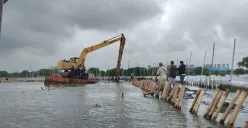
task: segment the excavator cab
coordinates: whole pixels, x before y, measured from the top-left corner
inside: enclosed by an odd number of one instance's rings
[[[70,63],[75,63],[76,64],[79,58],[77,57],[73,57],[71,58],[70,59]]]
[[[73,57],[71,58],[69,59],[71,60],[62,60],[57,63],[57,69],[60,70],[70,70],[72,66],[76,66],[77,62],[79,58],[77,57]]]

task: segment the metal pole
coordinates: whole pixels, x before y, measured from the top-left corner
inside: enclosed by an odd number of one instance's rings
[[[214,56],[215,46],[215,41],[213,44],[213,49],[212,58],[210,70],[209,79],[209,84],[211,81],[211,76],[213,65]],[[208,86],[209,86],[209,85],[208,84]]]
[[[134,68],[134,75],[136,75],[135,72],[135,65]]]
[[[129,67],[130,69],[129,64],[129,59],[128,61],[128,65],[127,74],[129,77]]]
[[[206,56],[207,51],[206,49],[205,54],[203,64],[201,74],[200,81],[200,85],[202,82],[202,77],[204,69]]]
[[[192,53],[191,51],[190,56],[188,67],[187,82],[188,84],[189,71],[190,64],[191,60]],[[188,58],[187,57],[187,59],[188,59]]]
[[[108,64],[108,69],[107,74],[108,72],[108,79],[109,77],[109,66]]]
[[[146,68],[145,67],[147,66],[144,66],[143,71],[144,76],[146,76],[145,70]]]
[[[176,66],[178,67],[178,59],[177,57],[177,62]]]
[[[30,76],[32,79],[32,74],[31,65],[30,63]]]
[[[154,64],[153,62],[151,72],[150,76],[153,76],[154,68]]]
[[[235,51],[236,43],[236,39],[234,39],[234,43],[233,52],[232,61],[231,74],[231,81],[232,79],[233,73],[233,69],[234,59]]]

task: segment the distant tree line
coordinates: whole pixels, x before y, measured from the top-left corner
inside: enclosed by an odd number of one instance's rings
[[[35,71],[29,72],[28,70],[24,70],[21,72],[17,72],[9,73],[6,71],[0,71],[0,77],[34,77],[49,76],[52,74],[56,73],[60,73],[60,71],[59,71],[54,68],[52,69],[42,69]],[[123,76],[130,76],[133,72],[135,75],[136,76],[146,76],[155,75],[158,68],[159,67],[152,67],[148,69],[144,67],[134,67],[132,68],[124,69],[120,69],[120,71],[118,75]],[[98,68],[92,67],[88,69],[87,72],[94,75],[95,76],[116,76],[116,68],[113,68],[106,71],[102,70],[101,70]],[[244,74],[248,74],[248,70],[243,69],[246,68],[248,68],[248,57],[244,57],[237,65],[240,67],[236,69],[233,72],[233,74],[240,75]],[[190,69],[186,71],[186,75],[187,74],[189,70],[189,75],[193,76],[196,75],[201,75],[202,67],[197,67],[194,69]],[[211,75],[217,75],[224,76],[227,74],[231,74],[231,71],[229,70],[227,71],[212,71]],[[203,75],[209,76],[208,75],[210,74],[208,70],[204,68],[203,71]]]
[[[0,77],[37,77],[46,76],[50,76],[51,74],[58,73],[59,71],[55,69],[39,69],[41,70],[33,71],[31,72],[27,70],[23,70],[22,72],[15,72],[9,73],[6,71],[0,71]]]
[[[60,71],[51,69],[40,69],[42,70],[33,71],[31,72],[27,70],[23,70],[22,72],[17,72],[9,73],[6,71],[0,71],[0,77],[38,77],[49,76],[55,73],[60,73]],[[124,69],[120,69],[120,71],[118,75],[123,76],[131,76],[132,73],[136,74],[134,75],[137,76],[147,76],[156,75],[156,70],[157,72],[158,67],[156,67],[148,69],[144,67],[133,67],[135,68]],[[113,68],[106,71],[102,70],[101,70],[98,68],[92,67],[88,69],[87,73],[93,74],[95,76],[116,76],[116,68]],[[196,75],[201,75],[202,67],[197,67],[194,69],[189,69],[189,75],[193,76]],[[224,76],[227,74],[231,74],[231,71],[229,70],[227,71],[212,71],[211,75],[217,75]],[[234,74],[240,75],[244,74],[248,74],[248,70],[244,70],[243,68],[238,68],[233,71]],[[204,68],[203,72],[203,76],[204,75],[208,76],[210,74],[208,70]],[[186,75],[188,72],[188,70],[186,70]]]
[[[132,72],[133,74],[134,72],[135,76],[145,76],[156,75],[156,70],[157,72],[158,67],[148,69],[144,67],[136,67],[134,68],[124,69],[120,69],[120,71],[119,75],[122,76],[130,76]],[[116,76],[116,68],[111,69],[106,71],[101,70],[97,68],[90,68],[88,71],[88,73],[90,73],[94,75],[95,76]],[[189,69],[189,75],[193,76],[196,75],[201,75],[202,67],[197,67],[194,69]],[[227,71],[212,71],[211,73],[212,75],[216,75],[225,76],[227,74],[231,74],[231,71],[229,70]],[[243,68],[238,68],[233,71],[233,74],[241,75],[244,74],[248,74],[248,70],[244,70]],[[203,71],[203,75],[209,76],[210,72],[210,71],[204,68]],[[186,75],[188,72],[188,70],[186,70]]]

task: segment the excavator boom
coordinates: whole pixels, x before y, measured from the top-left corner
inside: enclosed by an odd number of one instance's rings
[[[116,42],[120,41],[120,45],[118,58],[117,62],[116,73],[116,78],[118,75],[120,70],[120,66],[122,57],[125,44],[126,39],[123,33],[119,35],[104,41],[99,44],[85,48],[81,53],[81,54],[77,59],[76,57],[72,58],[71,57],[71,61],[67,61],[63,60],[59,61],[57,65],[57,69],[62,70],[68,70],[73,66],[79,66],[81,64],[83,66],[85,66],[85,58],[88,53],[92,52],[109,45]]]

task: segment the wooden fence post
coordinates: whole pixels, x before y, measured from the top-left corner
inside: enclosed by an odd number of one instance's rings
[[[237,116],[240,111],[242,105],[247,96],[247,92],[246,91],[242,91],[242,93],[241,93],[239,98],[238,101],[238,102],[230,118],[228,122],[227,127],[232,127],[234,124],[236,120]]]
[[[216,91],[214,96],[210,103],[205,111],[204,116],[202,117],[206,118],[212,107],[214,102],[215,102],[216,99],[220,91],[220,89],[216,89],[218,90]]]
[[[229,102],[229,105],[226,110],[222,116],[222,117],[219,122],[219,123],[224,124],[225,121],[227,117],[235,103],[239,96],[241,92],[239,89],[238,89],[235,94],[231,102],[230,104]]]
[[[197,114],[201,103],[202,101],[202,99],[204,95],[205,91],[203,90],[202,90],[198,99],[197,100],[197,101],[193,110],[194,113]]]
[[[217,109],[212,118],[212,120],[216,120],[217,117],[220,112],[227,97],[229,93],[229,89],[226,89],[225,93],[219,104]]]

